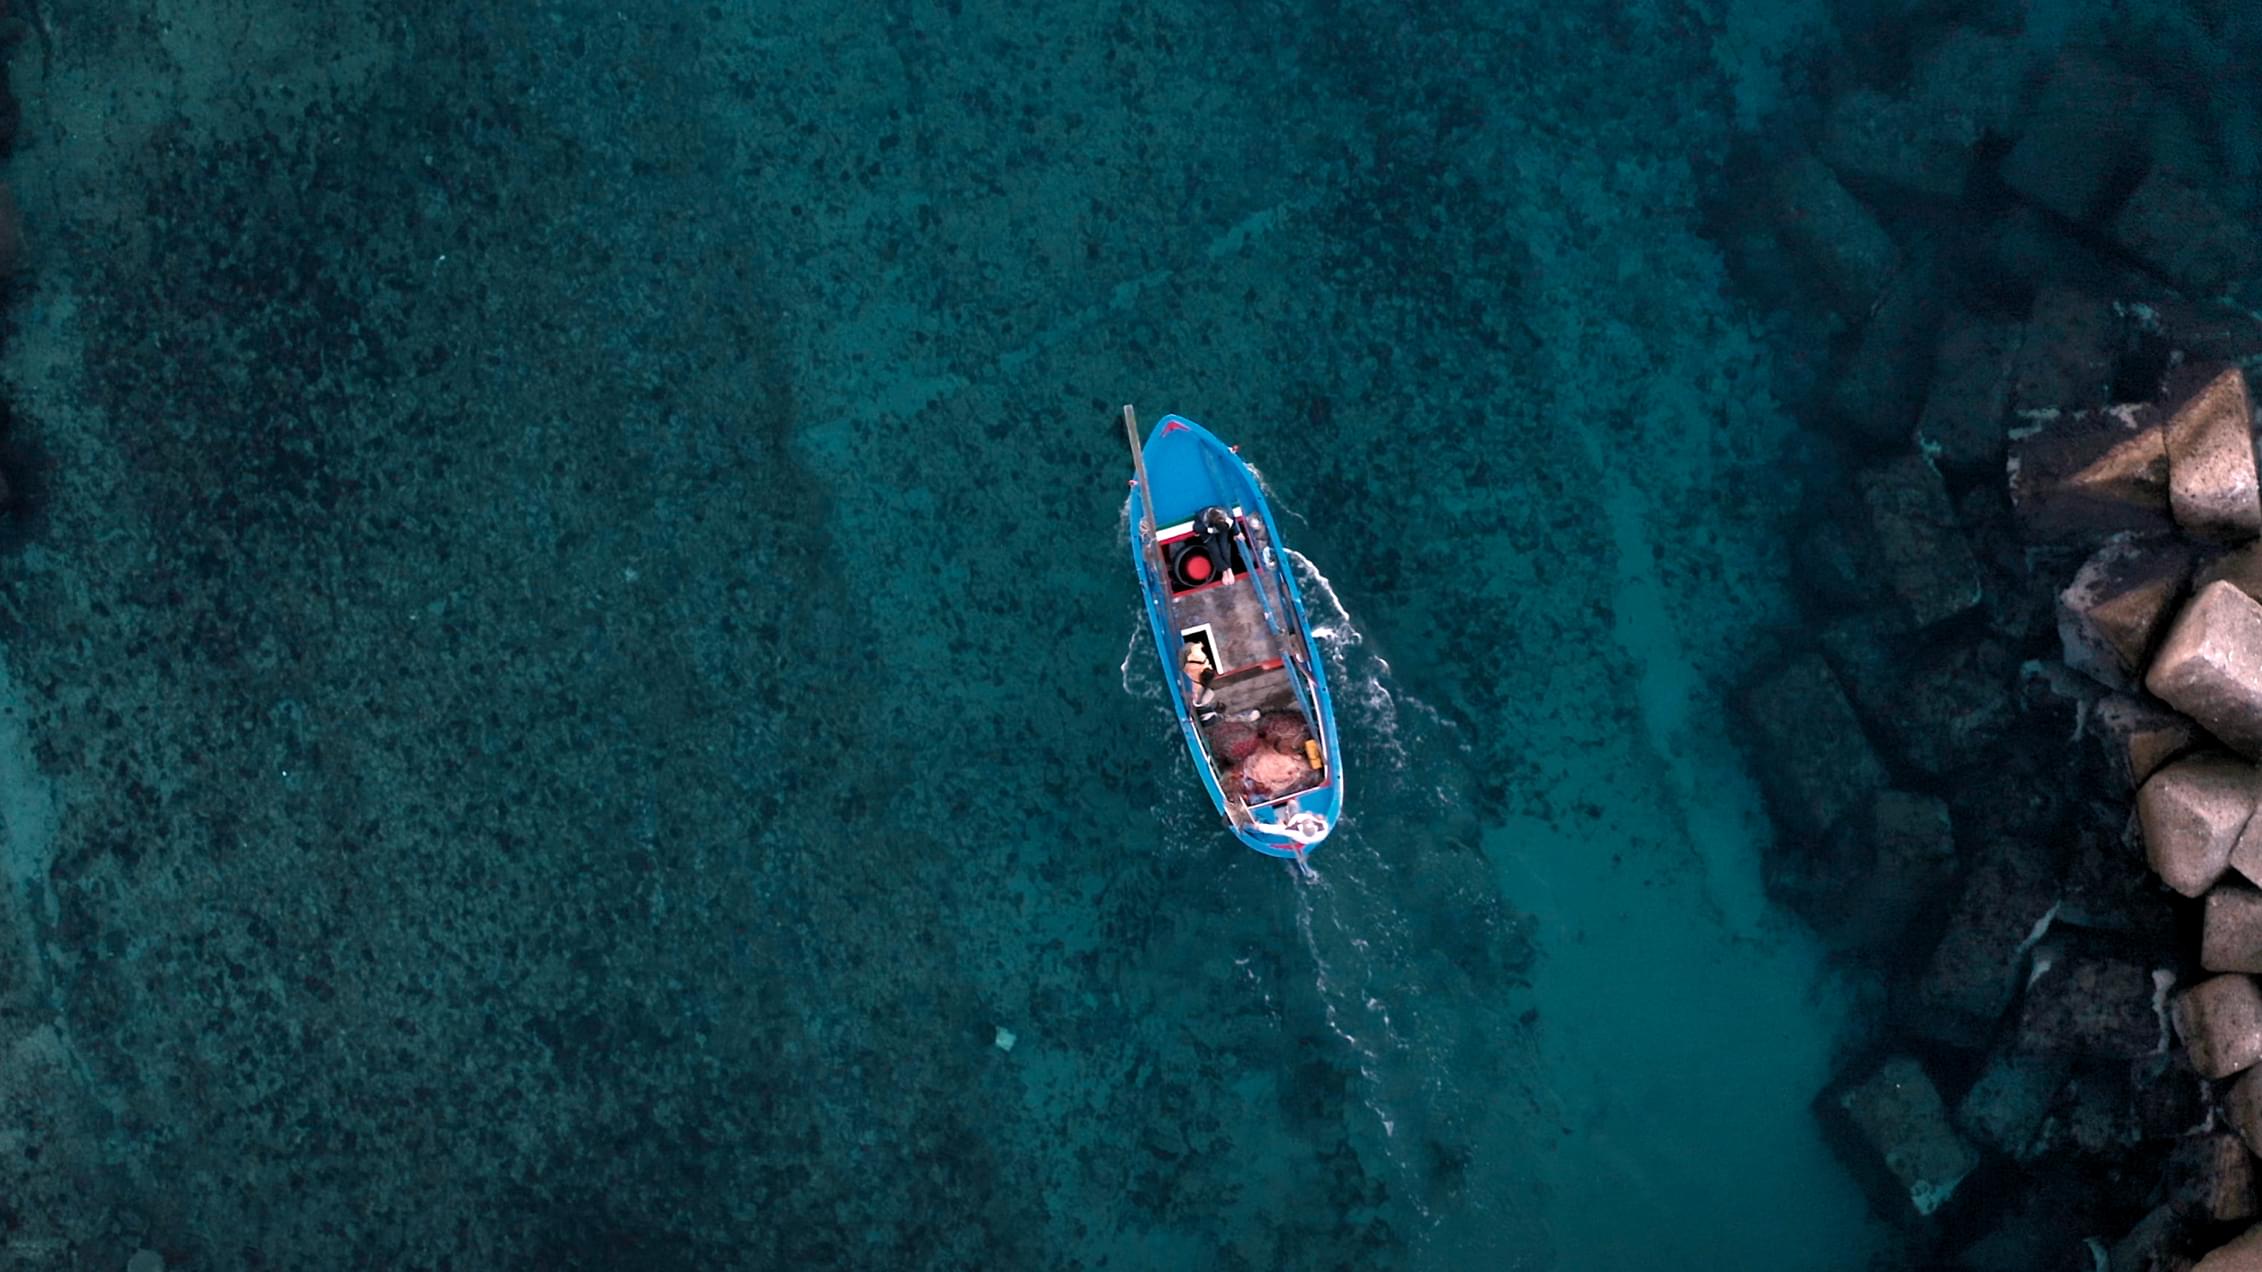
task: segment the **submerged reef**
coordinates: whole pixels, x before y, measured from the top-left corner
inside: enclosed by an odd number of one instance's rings
[[[1817,59],[1812,113],[1782,122],[1802,143],[1789,155],[1753,146],[1743,177],[1775,197],[1719,211],[1743,284],[1833,333],[1785,352],[1816,367],[1804,410],[1818,480],[1795,524],[1807,612],[1745,691],[1742,716],[1777,826],[1771,888],[1880,987],[1881,1011],[1815,1110],[1919,1266],[1973,1269],[2242,1267],[2261,1208],[2251,1150],[2262,1145],[2240,1074],[2262,1058],[2262,1003],[2253,984],[2255,755],[2262,744],[2262,606],[2251,562],[2262,525],[2250,377],[2262,368],[2262,237],[2256,234],[2253,66],[2262,28],[2226,6],[2165,4],[2146,11],[1969,5],[1915,22],[1888,16]]]

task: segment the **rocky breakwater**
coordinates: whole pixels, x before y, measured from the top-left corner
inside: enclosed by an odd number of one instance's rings
[[[2255,817],[2262,781],[2262,540],[2262,478],[2256,478],[2253,391],[2243,368],[2175,356],[2156,402],[2037,414],[2012,442],[2011,498],[2030,534],[2065,540],[2085,525],[2102,540],[2057,601],[2064,662],[2087,673],[2096,693],[2072,686],[2118,774],[2136,784],[2133,835],[2177,919],[2160,976],[2180,1049],[2175,1070],[2202,1086],[2191,1146],[2172,1160],[2153,1207],[2115,1248],[2116,1265],[2171,1268],[2199,1255],[2199,1267],[2262,1267],[2262,1227],[2234,1231],[2257,1218],[2252,1154],[2262,1146],[2262,956],[2262,820]]]
[[[2262,1147],[2262,1074],[2250,1079],[2262,1055],[2262,900],[2262,820],[2256,817],[2262,776],[2262,500],[2251,384],[2241,366],[2171,352],[2158,396],[2144,403],[2030,413],[2013,435],[2008,486],[2017,518],[2031,540],[2096,542],[2056,602],[2062,663],[2087,679],[2060,682],[2115,778],[2134,787],[2134,813],[2122,841],[2147,864],[2161,886],[2153,900],[2173,921],[2147,949],[2176,1044],[2154,1068],[2155,1085],[2187,1084],[2197,1092],[2194,1121],[2146,1197],[2151,1207],[2111,1250],[2114,1267],[2262,1267],[2262,1228],[2238,1231],[2258,1217],[2252,1152]]]
[[[1789,527],[1804,614],[1745,687],[1740,722],[1777,826],[1768,883],[1870,988],[1875,1009],[1815,1107],[1845,1161],[1900,1232],[1905,1266],[1981,1270],[2262,1268],[2254,1150],[2261,1145],[2262,1027],[2262,530],[2251,376],[2262,367],[2261,264],[2245,124],[2260,98],[2223,9],[2169,4],[2142,24],[2119,16],[2045,36],[2011,5],[1915,20],[1897,12],[1880,40],[1849,38],[1819,59],[1819,108],[1761,132],[1718,214],[1721,240],[1749,293],[1785,314],[1785,372],[1805,369],[1810,505]]]
[[[1876,1032],[1818,1104],[1847,1160],[1909,1234],[1912,1263],[1977,1269],[2053,1267],[2085,1246],[2110,1269],[2231,1268],[2261,1243],[2253,1153],[2262,1150],[2262,669],[2262,501],[2252,389],[2239,363],[2198,357],[2165,338],[2152,308],[2098,302],[2116,334],[2113,354],[2158,370],[2134,381],[2101,371],[2091,404],[2006,409],[2000,504],[1976,487],[1957,496],[1938,462],[1921,451],[1858,466],[1828,535],[1844,589],[1867,603],[1828,619],[1752,684],[1743,705],[1780,831],[1770,870],[1776,893],[1882,986]],[[2154,383],[2146,401],[2111,403],[2112,388]],[[2058,350],[2038,328],[2027,347]]]

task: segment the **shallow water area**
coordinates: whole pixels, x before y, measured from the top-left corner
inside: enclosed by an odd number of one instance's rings
[[[1886,1244],[1810,1111],[1856,997],[1759,889],[1766,829],[1723,702],[1787,607],[1778,519],[1796,500],[1762,321],[1735,298],[1702,217],[1703,165],[1763,110],[1806,7],[1487,10],[1081,5],[1032,14],[1012,4],[544,6],[47,0],[10,64],[26,121],[7,174],[24,214],[27,262],[1,367],[31,484],[0,575],[7,1102],[46,1152],[1,1243],[20,1266],[306,1267],[1855,1267]],[[1127,569],[1120,407],[1199,418],[1262,466],[1329,663],[1350,777],[1350,818],[1300,871],[1235,846],[1192,778]]]

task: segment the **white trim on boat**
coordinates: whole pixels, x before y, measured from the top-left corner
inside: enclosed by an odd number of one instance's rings
[[[1193,518],[1169,526],[1158,528],[1155,532],[1155,542],[1159,544],[1191,534],[1194,530],[1196,523]],[[1238,520],[1245,515],[1244,509],[1236,504],[1231,510],[1231,515]]]

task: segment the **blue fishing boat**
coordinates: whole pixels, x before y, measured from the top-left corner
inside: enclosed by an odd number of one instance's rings
[[[1338,825],[1344,806],[1344,786],[1332,700],[1287,553],[1255,475],[1232,448],[1192,421],[1166,414],[1142,444],[1135,414],[1127,404],[1123,415],[1134,457],[1130,527],[1132,553],[1170,696],[1199,778],[1235,838],[1262,854],[1299,860]]]

